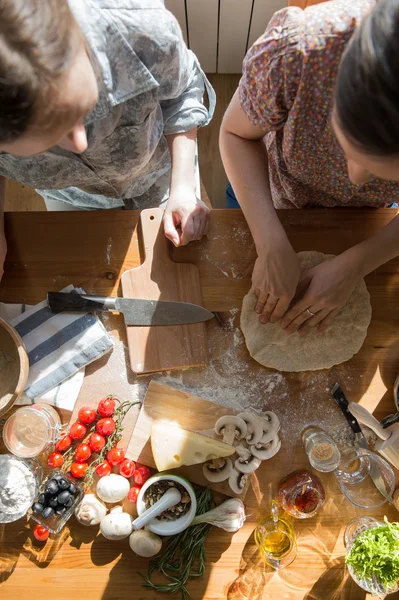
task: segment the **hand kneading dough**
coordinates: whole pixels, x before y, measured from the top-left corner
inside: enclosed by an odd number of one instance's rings
[[[316,328],[312,329],[307,336],[300,336],[297,332],[288,337],[281,328],[280,323],[262,325],[259,321],[259,315],[255,313],[256,297],[253,289],[244,297],[241,315],[241,328],[245,338],[247,347],[251,356],[262,365],[282,371],[295,372],[324,369],[349,360],[361,347],[365,339],[371,318],[371,310],[370,297],[364,279],[355,288],[347,303],[335,317],[325,334],[321,336],[317,334]],[[301,270],[304,271],[334,256],[312,251],[307,251],[298,253]]]

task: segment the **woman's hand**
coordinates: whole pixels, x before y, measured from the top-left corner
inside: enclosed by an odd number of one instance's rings
[[[4,262],[6,257],[7,251],[7,244],[4,232],[4,231],[0,232],[0,282],[4,273]]]
[[[362,276],[357,266],[349,260],[347,255],[340,255],[308,270],[301,278],[296,296],[299,298],[287,312],[281,321],[281,325],[288,335],[298,330],[301,335],[307,334],[312,327],[317,327],[318,333],[323,334],[338,311],[345,305],[356,285]]]
[[[200,200],[190,188],[180,188],[171,192],[164,214],[164,227],[165,235],[176,247],[185,245],[194,240],[200,240],[207,232],[209,227],[210,211],[206,205]]]
[[[300,276],[300,270],[298,258],[287,238],[284,235],[278,242],[269,245],[272,248],[266,251],[260,252],[255,264],[252,277],[252,283],[258,299],[255,309],[260,316],[259,321],[264,324],[270,322],[274,323],[280,320],[287,310],[291,301],[295,294]]]

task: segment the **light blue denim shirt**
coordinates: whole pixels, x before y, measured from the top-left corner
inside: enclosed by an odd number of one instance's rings
[[[91,209],[126,207],[133,208],[145,208],[157,205],[164,199],[167,175],[170,170],[170,156],[165,135],[184,132],[207,124],[212,116],[215,99],[214,94],[194,54],[186,48],[179,25],[171,13],[166,10],[162,0],[69,0],[70,7],[84,34],[90,48],[98,75],[99,97],[95,109],[84,119],[89,146],[83,154],[75,154],[56,147],[40,155],[27,158],[15,157],[6,153],[0,154],[0,174],[35,188],[44,196],[70,203],[82,208]],[[210,106],[209,112],[202,101],[206,85]]]

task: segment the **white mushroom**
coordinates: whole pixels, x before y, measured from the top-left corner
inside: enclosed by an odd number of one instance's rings
[[[132,532],[129,538],[130,547],[138,556],[145,557],[152,557],[159,553],[162,547],[162,542],[161,538],[157,535],[149,531],[141,529],[143,530],[137,530]]]
[[[251,473],[255,471],[261,464],[261,460],[253,455],[250,450],[241,445],[236,447],[236,452],[239,457],[235,462],[234,466],[236,470],[242,473]]]
[[[84,497],[81,503],[77,507],[75,511],[75,515],[78,521],[83,525],[87,526],[94,525],[98,525],[105,516],[107,512],[107,508],[103,502],[92,493],[87,493]]]
[[[256,415],[250,412],[243,412],[238,415],[247,425],[247,431],[246,440],[248,444],[255,444],[259,442],[262,437],[263,433],[263,427],[262,420]]]
[[[233,469],[233,465],[230,458],[220,458],[204,463],[203,468],[203,473],[206,479],[211,482],[220,482],[224,481],[228,479]]]
[[[229,445],[233,445],[234,440],[241,439],[245,437],[247,433],[247,426],[245,421],[237,416],[233,415],[226,415],[220,418],[219,418],[215,425],[215,433],[218,435],[223,435],[223,442]]]
[[[123,512],[122,506],[115,506],[110,511],[102,520],[100,524],[100,529],[103,536],[110,540],[120,540],[126,538],[131,534],[133,529],[131,516],[127,513]]]
[[[242,493],[244,489],[248,479],[248,475],[240,472],[235,469],[234,468],[229,478],[229,485],[231,489],[234,493],[238,494]]]
[[[263,422],[263,433],[262,437],[260,441],[262,444],[266,444],[271,441],[275,437],[278,432],[280,428],[280,423],[278,418],[276,414],[270,411],[266,411],[264,415]]]
[[[279,451],[281,446],[281,442],[279,439],[278,435],[276,435],[275,438],[266,444],[260,443],[251,446],[251,452],[253,456],[263,461],[272,458]]]
[[[129,480],[122,476],[117,474],[111,474],[100,478],[97,484],[96,493],[104,502],[111,503],[116,503],[122,501],[128,494],[130,487]]]

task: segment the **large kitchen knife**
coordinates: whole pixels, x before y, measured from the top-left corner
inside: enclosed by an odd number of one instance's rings
[[[203,307],[191,303],[171,301],[159,301],[113,297],[100,297],[75,293],[47,292],[48,307],[55,312],[66,311],[76,311],[81,312],[97,310],[104,311],[114,311],[123,313],[126,325],[143,327],[150,326],[166,326],[198,323],[212,319],[215,315]]]
[[[331,393],[346,419],[354,434],[355,438],[355,446],[358,448],[371,451],[367,441],[356,418],[352,414],[349,410],[349,403],[342,389],[337,382],[332,388]],[[384,482],[380,474],[376,470],[372,468],[370,472],[370,476],[376,487],[383,497],[387,499],[392,504],[394,504],[391,496],[386,489]]]

